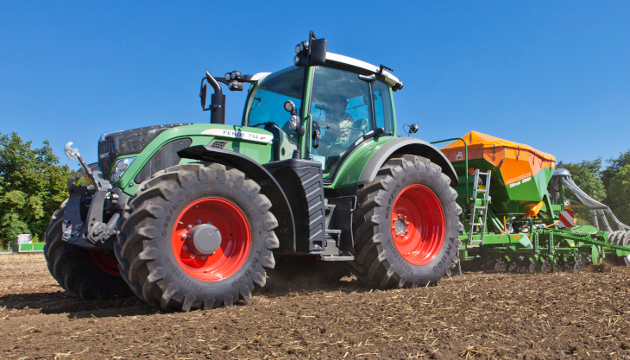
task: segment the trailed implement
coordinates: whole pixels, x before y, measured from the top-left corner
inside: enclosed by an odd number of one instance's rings
[[[453,142],[441,149],[454,166],[459,178],[457,203],[463,207],[461,219],[465,229],[461,235],[460,260],[478,260],[485,269],[504,270],[520,272],[547,272],[558,270],[577,272],[589,263],[599,264],[606,256],[613,257],[619,264],[628,264],[630,259],[627,245],[630,245],[630,234],[627,226],[618,221],[606,206],[592,199],[575,185],[566,169],[555,169],[555,158],[531,147],[472,131],[461,138],[444,140]],[[575,225],[573,207],[590,209],[595,225]],[[565,194],[568,190],[573,192],[580,201],[569,200]],[[601,230],[598,224],[604,224]]]

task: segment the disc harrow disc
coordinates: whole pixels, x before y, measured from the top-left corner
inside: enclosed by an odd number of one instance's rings
[[[495,267],[494,265],[494,270],[500,272],[504,271],[507,269],[508,265],[504,258],[499,258],[496,262]]]
[[[517,271],[519,268],[520,267],[518,261],[513,260],[508,263],[507,270],[509,272],[517,272]]]
[[[544,274],[551,273],[552,269],[552,267],[551,263],[549,259],[545,259],[545,261],[541,264],[540,271],[540,272]]]
[[[536,273],[536,269],[537,265],[535,260],[531,260],[527,268],[528,272],[534,274]]]
[[[578,272],[588,264],[588,259],[586,255],[584,254],[580,255],[575,262],[573,273],[577,273]]]

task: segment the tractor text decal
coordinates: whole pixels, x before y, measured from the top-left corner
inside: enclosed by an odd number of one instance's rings
[[[208,129],[203,131],[202,130],[202,134],[212,135],[226,137],[235,138],[257,142],[267,143],[272,142],[273,136],[269,135],[255,133],[242,131],[238,130],[218,129]]]

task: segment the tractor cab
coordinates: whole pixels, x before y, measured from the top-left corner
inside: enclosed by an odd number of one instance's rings
[[[262,79],[251,89],[244,114],[243,125],[251,127],[262,126],[274,134],[274,160],[281,160],[291,156],[295,150],[300,150],[303,156],[321,163],[325,178],[332,178],[339,166],[350,152],[366,141],[380,134],[394,136],[396,132],[391,86],[381,79],[377,78],[376,73],[353,68],[352,59],[328,53],[327,58],[343,60],[325,65],[305,67],[291,67],[269,75]],[[291,128],[291,114],[286,114],[283,104],[291,100],[297,110],[300,127]],[[303,127],[305,136],[299,136]]]
[[[309,40],[297,45],[293,66],[274,73],[263,73],[252,76],[243,75],[239,72],[228,73],[224,78],[214,79],[208,72],[206,77],[210,85],[217,81],[226,84],[232,90],[242,90],[243,81],[251,84],[243,115],[242,126],[263,128],[273,134],[272,162],[295,158],[313,160],[321,164],[326,184],[332,182],[340,166],[353,151],[369,140],[382,136],[396,136],[396,125],[393,107],[393,92],[403,88],[402,82],[392,75],[391,70],[383,65],[377,66],[355,59],[326,51],[326,39],[316,39],[312,31]],[[213,110],[225,104],[214,104],[218,85],[212,98],[213,104],[207,110]],[[202,106],[205,106],[205,91],[202,80]]]

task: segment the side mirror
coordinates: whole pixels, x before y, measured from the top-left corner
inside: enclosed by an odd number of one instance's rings
[[[200,91],[200,96],[202,109],[206,110],[206,106],[207,92],[207,85],[204,84]]]
[[[404,129],[407,133],[409,137],[410,136],[413,134],[417,133],[419,129],[419,127],[417,124],[407,125],[409,124],[404,124],[403,127],[403,131]],[[405,130],[405,127],[409,128],[409,131]]]
[[[327,43],[327,39],[317,39],[313,31],[310,31],[309,37],[308,56],[308,64],[312,66],[320,65],[324,65],[326,61]]]

